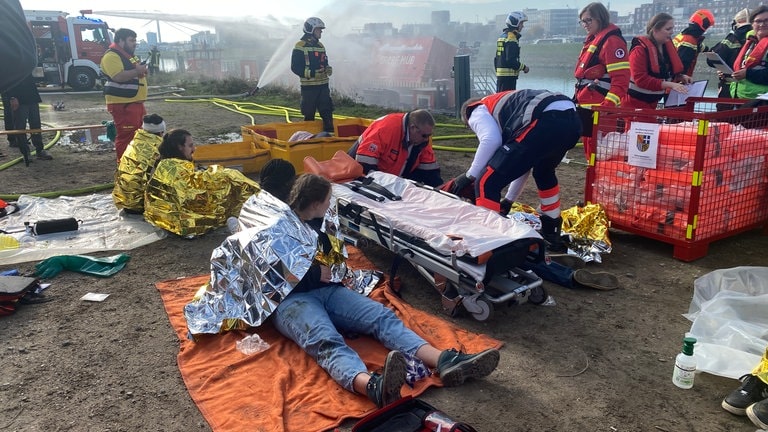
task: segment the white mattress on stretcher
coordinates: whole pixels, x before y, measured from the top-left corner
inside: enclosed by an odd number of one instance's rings
[[[407,180],[390,174],[375,171],[368,174],[376,182],[403,199],[398,201],[387,200],[380,202],[363,196],[340,184],[333,184],[333,195],[372,210],[388,218],[396,230],[411,234],[425,241],[428,245],[441,254],[448,255],[454,252],[459,256],[467,255],[476,257],[516,240],[528,238],[541,239],[540,234],[528,225],[510,218],[500,216],[497,212],[418,186]]]

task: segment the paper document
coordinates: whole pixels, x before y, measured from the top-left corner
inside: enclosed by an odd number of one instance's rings
[[[670,107],[674,107],[684,105],[688,97],[702,97],[706,89],[708,82],[707,80],[703,80],[699,81],[696,81],[690,84],[686,85],[688,92],[685,94],[672,90],[668,94],[664,104],[665,108]]]
[[[733,71],[730,65],[726,64],[722,58],[715,52],[710,51],[702,53],[706,58],[709,64],[716,69],[724,74],[726,78],[730,78],[733,73]]]

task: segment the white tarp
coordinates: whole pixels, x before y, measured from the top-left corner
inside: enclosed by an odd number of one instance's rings
[[[697,360],[697,370],[717,375],[736,379],[745,374],[749,373],[759,364],[768,344],[768,267],[756,267],[743,266],[713,271],[695,280],[693,297],[688,313],[683,315],[693,322],[689,335],[698,338],[693,350]]]
[[[0,249],[0,262],[4,265],[40,260],[57,255],[85,254],[99,251],[128,250],[151,243],[165,237],[167,232],[156,228],[145,221],[141,215],[126,214],[115,207],[110,194],[93,194],[75,197],[63,196],[52,199],[23,195],[16,201],[20,211],[0,219],[0,230],[9,231],[24,231],[24,222],[34,223],[40,221],[73,218],[82,221],[79,230],[35,236],[33,242],[23,242],[21,247],[12,249]],[[22,238],[23,232],[9,234],[18,240]]]

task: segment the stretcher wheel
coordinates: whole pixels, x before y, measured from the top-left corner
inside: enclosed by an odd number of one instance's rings
[[[548,294],[543,286],[539,285],[531,290],[528,300],[531,303],[535,305],[540,305],[544,303],[548,298]]]
[[[472,311],[469,311],[473,318],[478,321],[486,321],[490,319],[493,315],[494,308],[492,303],[488,300],[484,298],[480,297],[473,301]]]

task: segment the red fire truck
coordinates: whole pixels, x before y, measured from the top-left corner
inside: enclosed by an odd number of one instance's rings
[[[112,41],[107,23],[101,20],[84,16],[91,11],[80,11],[81,16],[71,17],[66,12],[29,10],[24,13],[36,40],[38,65],[33,74],[43,85],[63,87],[67,85],[77,90],[92,90],[97,82],[100,74],[99,62]]]

